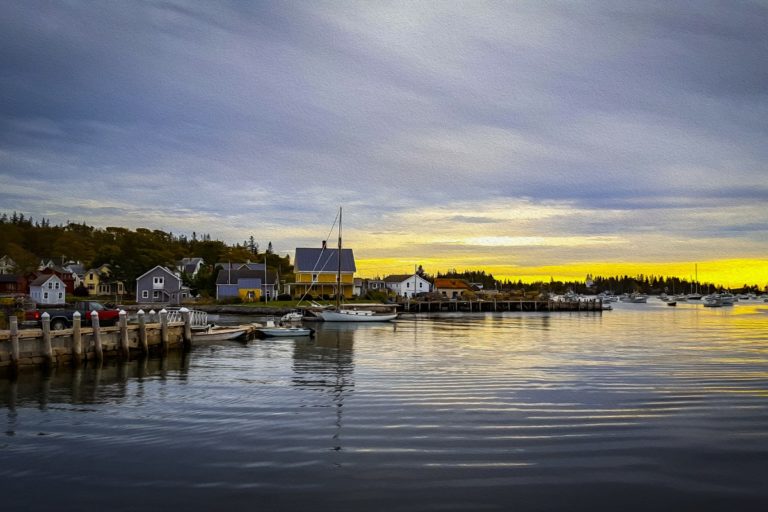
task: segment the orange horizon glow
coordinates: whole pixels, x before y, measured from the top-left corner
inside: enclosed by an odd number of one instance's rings
[[[462,261],[436,258],[428,258],[417,261],[394,258],[367,259],[357,258],[357,275],[364,277],[386,276],[393,274],[412,274],[416,266],[421,265],[427,273],[432,275],[454,269],[460,272],[467,270],[483,270],[499,280],[521,281],[526,284],[541,281],[584,281],[587,274],[604,277],[622,276],[626,275],[633,277],[641,274],[646,276],[675,277],[690,281],[696,279],[696,269],[698,269],[698,281],[728,288],[740,288],[744,285],[757,285],[761,290],[768,285],[768,259],[727,259],[692,262],[582,262],[558,265],[529,266],[494,264],[496,265],[469,265]]]

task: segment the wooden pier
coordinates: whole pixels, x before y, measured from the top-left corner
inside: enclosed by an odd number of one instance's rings
[[[181,321],[169,321],[169,314],[163,310],[158,313],[151,312],[147,316],[140,310],[137,316],[137,323],[128,324],[126,311],[121,311],[118,325],[111,327],[101,327],[96,313],[91,318],[92,327],[82,327],[79,314],[74,315],[72,328],[51,331],[49,318],[44,314],[41,329],[19,329],[17,317],[10,317],[10,330],[0,331],[0,370],[34,366],[56,365],[64,363],[80,364],[85,361],[102,361],[107,358],[126,360],[137,354],[163,353],[171,349],[192,346],[191,312],[182,310]]]
[[[402,305],[402,311],[410,313],[470,312],[564,312],[587,311],[602,312],[602,304],[601,300],[594,300],[576,301],[541,300],[468,300],[446,301],[415,301],[407,302]]]

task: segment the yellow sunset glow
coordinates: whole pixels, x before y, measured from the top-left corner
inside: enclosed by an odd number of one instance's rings
[[[524,282],[549,281],[550,279],[583,281],[587,274],[597,275],[607,277],[619,275],[635,276],[639,274],[663,276],[675,276],[685,279],[693,279],[697,266],[699,281],[737,288],[745,284],[751,285],[756,284],[761,287],[768,285],[768,259],[729,259],[694,262],[619,262],[615,263],[603,262],[588,263],[582,262],[565,265],[533,266],[522,266],[498,264],[487,265],[466,263],[473,258],[426,258],[417,260],[394,258],[363,259],[357,258],[358,276],[370,277],[412,272],[415,266],[422,265],[426,272],[434,274],[452,269],[459,271],[468,270],[484,270],[498,279],[520,280]]]

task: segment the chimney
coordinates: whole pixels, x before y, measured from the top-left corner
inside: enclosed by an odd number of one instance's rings
[[[322,249],[325,250],[326,248],[326,240],[323,240],[322,243]]]

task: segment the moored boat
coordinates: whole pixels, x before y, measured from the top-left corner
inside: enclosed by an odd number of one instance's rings
[[[248,332],[249,328],[242,326],[231,327],[217,326],[210,326],[205,330],[193,331],[192,337],[193,341],[223,341],[236,339],[244,335]]]
[[[301,327],[275,326],[273,327],[265,327],[257,328],[256,330],[263,335],[269,337],[295,337],[312,336],[314,333],[313,329]]]

